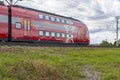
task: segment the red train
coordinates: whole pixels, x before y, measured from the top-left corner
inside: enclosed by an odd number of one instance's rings
[[[11,20],[12,18],[11,25],[11,41],[19,41],[42,42],[60,43],[66,43],[79,44],[83,44],[88,45],[90,41],[89,39],[89,35],[88,30],[85,24],[80,21],[76,19],[71,18],[59,15],[46,12],[29,8],[18,6],[11,6]],[[6,41],[8,40],[8,34],[9,36],[8,29],[9,29],[8,22],[9,24],[8,15],[8,7],[3,5],[4,4],[0,4],[0,40],[3,41],[3,40]]]

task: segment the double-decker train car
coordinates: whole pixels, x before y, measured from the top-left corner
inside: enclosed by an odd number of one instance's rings
[[[64,43],[79,44],[83,44],[88,45],[90,41],[89,39],[89,35],[87,26],[82,22],[76,19],[59,15],[43,11],[33,9],[19,6],[11,6],[11,37],[11,41],[16,41],[39,42],[59,43]],[[1,40],[7,41],[8,39],[8,28],[9,30],[8,22],[9,24],[8,15],[8,7],[3,5],[4,4],[0,4],[0,40],[3,41]]]

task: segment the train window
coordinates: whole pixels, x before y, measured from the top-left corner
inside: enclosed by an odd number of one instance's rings
[[[44,15],[39,14],[39,18],[42,19],[44,19]]]
[[[69,38],[69,34],[67,34],[66,37]]]
[[[58,18],[55,19],[57,20],[55,21],[60,22],[60,19]]]
[[[71,21],[72,26],[73,25],[73,21]]]
[[[71,38],[71,34],[69,34],[70,39]]]
[[[68,35],[70,36],[68,37],[73,38],[73,35],[71,34]]]
[[[53,17],[51,17],[51,21],[55,21],[55,18]]]
[[[65,20],[65,24],[67,24],[67,20]]]
[[[44,32],[43,31],[39,31],[39,35],[42,36],[44,35]]]
[[[24,20],[24,30],[27,30],[27,22],[28,21]]]
[[[51,32],[51,36],[54,37],[55,37],[55,33],[53,32]]]
[[[69,24],[69,20],[66,20],[66,23]]]
[[[46,36],[50,36],[50,33],[48,32],[45,33]]]
[[[61,22],[62,22],[61,18],[60,21]]]
[[[30,20],[28,20],[28,30],[30,30]]]
[[[71,38],[74,38],[73,34],[72,36],[71,34]]]
[[[62,23],[65,23],[65,20],[61,20]]]
[[[45,16],[45,18],[46,20],[50,20],[49,16]]]
[[[17,29],[21,29],[21,23],[17,22],[16,23],[16,27]]]
[[[57,33],[57,37],[60,37],[60,33]]]
[[[71,22],[69,23],[73,25],[73,21],[69,21]]]
[[[65,36],[65,34],[63,32],[62,35],[63,39]]]

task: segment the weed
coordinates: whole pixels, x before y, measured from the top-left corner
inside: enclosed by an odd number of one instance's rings
[[[56,47],[13,47],[0,47],[0,80],[86,80],[87,78],[85,71],[87,72],[93,76],[99,76],[101,80],[120,80],[120,49],[114,48],[73,48],[66,47],[68,48]],[[86,65],[90,66],[88,67],[84,66]]]

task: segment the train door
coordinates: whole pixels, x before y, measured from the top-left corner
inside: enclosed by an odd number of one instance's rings
[[[24,27],[23,25],[24,29],[23,27],[23,33],[24,37],[30,37],[31,35],[31,18],[24,18]]]

